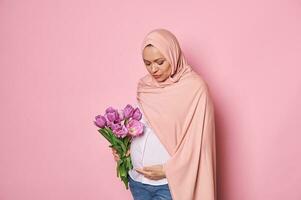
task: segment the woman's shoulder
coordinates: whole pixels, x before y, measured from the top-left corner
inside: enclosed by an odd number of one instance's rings
[[[186,88],[190,88],[189,91],[191,93],[202,91],[203,92],[207,92],[209,88],[208,89],[208,84],[206,82],[203,78],[203,77],[198,74],[197,72],[193,71],[191,71],[190,74],[185,77],[182,82],[182,87]]]

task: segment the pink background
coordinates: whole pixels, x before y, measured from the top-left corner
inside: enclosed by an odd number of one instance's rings
[[[115,163],[107,142],[102,138],[93,124],[94,116],[103,112],[108,105],[120,108],[135,101],[137,80],[147,72],[141,58],[140,47],[143,38],[147,32],[154,28],[161,27],[167,28],[176,35],[189,62],[209,84],[216,108],[218,164],[218,191],[220,200],[300,200],[301,166],[300,154],[301,126],[301,67],[301,2],[296,0],[202,1],[143,1],[53,0],[44,1],[32,0],[23,1],[11,0],[1,0],[0,5],[0,68],[1,109],[0,146],[0,200],[69,200],[132,199],[130,192],[116,176]]]

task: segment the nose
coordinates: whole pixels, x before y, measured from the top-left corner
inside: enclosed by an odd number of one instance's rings
[[[154,64],[156,63],[152,64],[151,69],[152,73],[156,72],[157,70],[158,72],[158,68],[156,64]]]

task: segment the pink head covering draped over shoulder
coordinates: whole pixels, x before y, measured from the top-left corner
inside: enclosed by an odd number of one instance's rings
[[[173,200],[216,200],[216,169],[215,136],[214,109],[207,85],[204,81],[187,63],[176,37],[169,31],[165,29],[155,29],[147,34],[143,42],[142,51],[146,45],[151,44],[157,48],[164,56],[171,65],[172,71],[170,77],[162,82],[158,82],[149,74],[141,78],[138,83],[137,90],[137,101],[150,125],[163,145],[172,157],[163,165]]]

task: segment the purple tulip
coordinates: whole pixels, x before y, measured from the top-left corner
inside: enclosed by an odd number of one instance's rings
[[[114,123],[107,120],[107,126],[111,128],[111,125],[114,124]]]
[[[133,119],[132,118],[126,126],[127,130],[128,128],[128,133],[132,136],[134,137],[137,136],[141,135],[143,133],[144,127],[143,123],[140,122],[140,121]]]
[[[111,106],[109,106],[105,111],[105,113],[110,113],[115,111],[117,109],[115,109]]]
[[[113,123],[112,124],[111,122],[110,127],[113,131],[120,129],[122,125],[118,123],[117,124]]]
[[[104,128],[106,126],[107,122],[106,118],[105,117],[101,115],[97,115],[95,118],[96,121],[94,121],[94,124],[100,128]]]
[[[132,118],[139,121],[142,117],[142,114],[139,108],[138,107],[134,110]]]
[[[119,116],[119,121],[121,121],[125,119],[124,113],[123,110],[119,110],[118,112]]]
[[[126,137],[128,133],[128,129],[123,125],[120,125],[117,129],[113,130],[113,132],[116,136],[120,138],[121,137],[122,138]]]
[[[109,120],[107,121],[115,122],[119,121],[119,117],[118,110],[117,110],[110,106],[110,107],[107,108],[105,112],[106,112],[105,115],[105,117]]]
[[[127,104],[125,108],[123,110],[124,114],[124,118],[129,119],[131,117],[132,117],[134,110],[134,108],[129,104]]]

